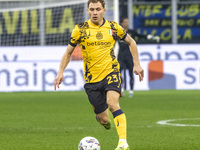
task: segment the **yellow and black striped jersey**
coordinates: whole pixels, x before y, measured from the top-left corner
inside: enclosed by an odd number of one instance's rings
[[[93,83],[101,81],[109,74],[112,72],[119,72],[119,64],[114,54],[114,49],[115,41],[118,37],[121,40],[125,39],[126,35],[126,33],[124,29],[117,23],[113,21],[109,21],[104,19],[104,23],[100,26],[98,26],[92,23],[91,20],[87,20],[86,22],[76,25],[74,29],[73,30],[69,44],[73,46],[74,47],[78,44],[79,44],[81,49],[84,63],[84,73],[85,71],[84,78],[86,83]]]

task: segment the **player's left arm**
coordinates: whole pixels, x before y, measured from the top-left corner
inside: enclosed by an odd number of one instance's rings
[[[140,64],[138,53],[137,46],[135,40],[127,34],[124,40],[129,46],[130,51],[132,55],[134,63],[134,67],[133,70],[136,75],[139,75],[139,80],[142,81],[143,81],[144,73],[144,71]]]

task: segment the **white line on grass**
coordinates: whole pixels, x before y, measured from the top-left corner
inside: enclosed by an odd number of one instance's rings
[[[165,125],[176,126],[187,126],[200,127],[200,125],[187,124],[183,124],[169,123],[170,122],[176,121],[189,120],[200,120],[200,118],[187,118],[183,119],[172,119],[168,120],[158,121],[157,124]]]

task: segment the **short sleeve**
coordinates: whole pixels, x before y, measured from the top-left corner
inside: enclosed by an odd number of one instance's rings
[[[72,32],[71,37],[69,43],[71,46],[76,47],[76,46],[79,42],[80,36],[79,28],[78,25],[76,25]]]
[[[120,40],[124,40],[127,34],[125,30],[117,23],[116,26],[117,24],[117,35]]]

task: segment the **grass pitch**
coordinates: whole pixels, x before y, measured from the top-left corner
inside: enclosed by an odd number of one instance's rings
[[[117,133],[113,121],[111,130],[107,131],[100,125],[97,122],[91,106],[84,91],[78,92],[38,92],[0,93],[0,150],[77,150],[78,144],[81,139],[86,136],[95,136],[100,142],[101,146],[101,150],[114,150],[117,145],[118,141]],[[184,126],[174,126],[157,124],[157,121],[173,119],[191,119],[189,120],[178,120],[171,123],[190,125],[200,125],[200,91],[190,91],[163,90],[159,91],[136,91],[134,97],[130,98],[127,96],[120,98],[120,104],[127,117],[128,135],[128,140],[131,150],[200,150],[200,127]],[[189,118],[199,118],[194,120]]]

